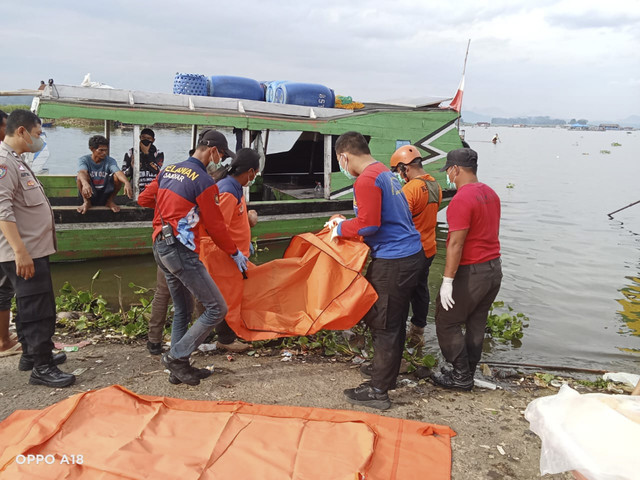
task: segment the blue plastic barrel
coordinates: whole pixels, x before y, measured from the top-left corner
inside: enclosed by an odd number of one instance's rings
[[[226,76],[218,75],[209,77],[209,95],[215,97],[237,98],[241,99],[265,101],[265,95],[264,90],[258,81],[248,78],[233,76]]]
[[[298,105],[313,107],[333,108],[335,105],[335,94],[333,90],[323,85],[306,83],[290,82],[284,82],[276,87],[274,99],[274,103]]]
[[[207,80],[206,76],[197,74],[192,74],[176,73],[174,78],[173,93],[176,94],[192,95],[197,96],[207,96],[208,94]]]
[[[289,81],[285,80],[276,80],[274,81],[264,82],[267,84],[267,88],[265,96],[267,98],[265,98],[267,102],[275,102],[275,93],[278,86]]]

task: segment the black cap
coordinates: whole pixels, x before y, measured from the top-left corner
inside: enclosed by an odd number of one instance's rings
[[[443,167],[438,171],[443,172],[453,166],[470,167],[468,168],[477,167],[477,153],[470,148],[462,148],[450,151],[447,155],[447,159],[444,167]]]
[[[209,147],[217,147],[219,151],[224,152],[228,156],[235,159],[235,153],[229,149],[227,140],[225,136],[220,132],[215,130],[206,130],[201,133],[197,144]]]

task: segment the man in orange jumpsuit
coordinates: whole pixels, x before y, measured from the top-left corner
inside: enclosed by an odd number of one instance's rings
[[[442,191],[436,180],[424,170],[420,153],[414,145],[406,145],[399,148],[392,156],[390,162],[391,169],[402,182],[406,182],[402,189],[407,199],[412,216],[413,223],[420,234],[423,248],[427,260],[426,268],[422,271],[418,280],[418,284],[412,296],[411,303],[413,313],[408,334],[409,343],[416,346],[424,345],[424,330],[426,323],[430,300],[428,284],[429,270],[436,253],[436,233],[437,215],[442,199]]]

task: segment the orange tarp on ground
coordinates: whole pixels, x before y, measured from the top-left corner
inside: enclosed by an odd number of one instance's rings
[[[335,330],[348,329],[358,323],[376,301],[378,295],[361,273],[370,249],[361,241],[341,239],[338,244],[330,242],[328,228],[317,234],[307,233],[294,236],[282,259],[274,260],[258,266],[250,265],[244,281],[232,259],[207,238],[202,240],[200,257],[226,300],[229,308],[226,321],[239,337],[252,341],[288,336],[300,336],[312,334],[324,329]]]
[[[262,479],[269,480],[383,480],[428,478],[432,480],[451,479],[451,455],[450,438],[456,434],[448,427],[351,411],[225,402],[193,401],[179,399],[138,395],[119,386],[112,386],[100,390],[78,394],[40,411],[16,411],[0,424],[0,478],[15,480],[81,479],[228,480]],[[42,456],[43,461],[27,464],[28,454]]]

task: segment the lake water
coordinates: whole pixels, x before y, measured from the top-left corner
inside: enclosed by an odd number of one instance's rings
[[[492,360],[638,372],[640,368],[640,204],[608,218],[607,213],[640,199],[638,180],[640,176],[640,132],[584,132],[550,128],[465,127],[467,140],[479,155],[479,180],[493,187],[502,200],[501,238],[504,278],[498,298],[531,319],[519,348],[488,342],[484,358]],[[53,265],[54,282],[58,287],[66,280],[79,287],[87,288],[92,274],[100,268],[104,271],[93,288],[105,294],[112,303],[117,300],[116,275],[122,276],[122,291],[129,295],[129,282],[152,287],[155,281],[155,265],[152,257]],[[77,157],[88,152],[86,144],[89,135],[102,132],[59,127],[48,130],[51,156],[47,166],[51,173],[74,173]],[[165,152],[168,164],[184,159],[190,136],[189,131],[156,129],[157,146]],[[446,237],[446,213],[444,209],[439,215],[438,238],[440,247],[430,275],[430,286],[434,299],[440,284],[444,263],[444,241]],[[131,131],[113,133],[111,155],[119,162],[133,141]],[[284,245],[271,245],[269,252],[260,253],[260,261],[280,256]],[[435,351],[437,346],[431,317],[428,348]],[[280,148],[285,148],[292,137],[282,136]],[[495,145],[489,142],[496,132],[502,141]],[[229,133],[230,146],[236,143]]]

